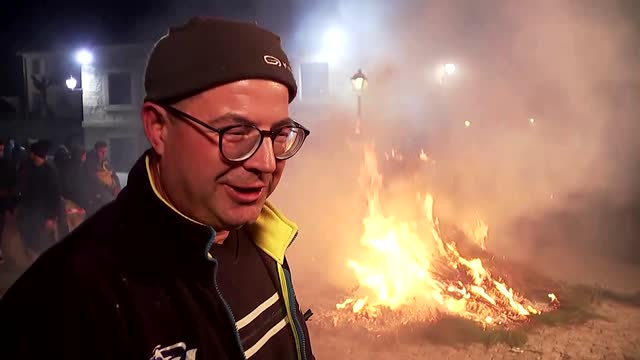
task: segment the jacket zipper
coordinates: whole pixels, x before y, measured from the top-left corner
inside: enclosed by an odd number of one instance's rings
[[[294,340],[299,347],[298,352],[299,350],[298,356],[300,360],[306,360],[306,344],[302,328],[297,319],[295,303],[295,296],[292,290],[292,284],[290,284],[290,279],[288,278],[282,265],[278,264],[277,263],[278,269],[282,276],[280,279],[281,286],[283,291],[283,295],[287,297],[285,304],[288,310],[288,314],[290,318],[293,329]],[[290,244],[297,238],[298,233],[297,231],[290,243]]]
[[[306,341],[302,327],[299,321],[295,307],[295,294],[293,289],[293,285],[289,274],[287,287],[291,289],[292,298],[291,299],[291,304],[292,302],[294,312],[292,312],[292,316],[295,324],[299,333],[300,340],[301,344],[301,356],[302,360],[307,360],[306,351]],[[298,232],[296,232],[290,243],[291,244],[298,237]]]
[[[235,318],[232,312],[230,307],[222,295],[217,282],[217,274],[218,264],[217,260],[210,255],[209,251],[212,245],[216,235],[215,229],[210,228],[212,235],[206,248],[206,259],[214,264],[213,281],[216,292],[219,298],[223,304],[225,308],[228,319],[230,320],[233,326],[234,331],[237,344],[242,354],[242,359],[246,360],[245,350],[243,348],[236,322]]]
[[[290,278],[290,274],[288,277],[285,269],[283,269],[287,289],[289,296],[289,306],[292,308],[291,315],[295,331],[298,335],[300,344],[300,353],[299,355],[301,360],[306,360],[306,343],[302,327],[299,323],[295,305],[295,294],[293,291],[293,287]]]

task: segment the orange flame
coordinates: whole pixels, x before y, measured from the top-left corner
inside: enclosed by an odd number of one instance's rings
[[[428,156],[424,151],[424,149],[421,149],[421,151],[419,155],[420,160],[425,161],[429,161],[429,157]]]
[[[441,236],[438,218],[433,215],[434,198],[429,194],[421,198],[423,215],[419,223],[404,221],[385,215],[381,205],[380,193],[383,178],[379,172],[374,150],[366,147],[360,182],[366,193],[368,212],[363,221],[364,233],[361,239],[364,250],[358,260],[351,259],[346,263],[354,272],[361,287],[367,292],[367,296],[346,299],[343,303],[337,304],[338,309],[350,309],[353,313],[375,318],[383,308],[395,310],[407,305],[418,303],[432,313],[448,313],[476,321],[486,325],[493,325],[515,320],[525,320],[529,315],[541,313],[534,306],[499,279],[495,279],[479,258],[467,258],[461,255],[454,242],[444,241]],[[470,234],[483,249],[488,228],[482,220],[478,220]],[[557,301],[554,295],[550,294],[551,301]]]
[[[476,221],[472,224],[464,226],[464,231],[468,238],[472,240],[479,246],[484,250],[486,250],[486,241],[488,234],[488,227],[486,223],[478,216],[476,216]]]

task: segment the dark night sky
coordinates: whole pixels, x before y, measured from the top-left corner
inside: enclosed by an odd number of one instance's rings
[[[166,29],[168,24],[179,22],[193,15],[210,15],[249,19],[253,18],[253,0],[236,0],[230,1],[214,0],[83,0],[22,0],[11,2],[11,7],[5,7],[0,13],[0,95],[19,95],[21,91],[21,67],[19,58],[15,56],[17,51],[49,49],[59,46],[74,48],[78,47],[121,42],[131,42],[157,39]]]
[[[0,12],[0,95],[18,95],[22,93],[21,64],[15,52],[22,50],[40,50],[58,47],[72,48],[102,44],[155,40],[166,31],[168,25],[181,22],[194,15],[210,15],[237,18],[247,20],[264,20],[262,24],[281,34],[291,29],[295,20],[291,4],[294,0],[17,0],[9,2],[12,6],[3,8]],[[627,15],[635,20],[640,30],[640,0],[618,0],[619,5]],[[258,2],[264,2],[274,10],[269,19],[256,19],[254,4]],[[304,11],[317,11],[319,4],[325,6],[337,0],[295,0],[306,5]],[[602,5],[601,0],[575,0],[585,8],[590,8],[597,4]],[[424,4],[424,0],[409,0],[407,4]]]

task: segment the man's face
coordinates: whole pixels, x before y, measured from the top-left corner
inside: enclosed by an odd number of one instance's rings
[[[161,156],[160,166],[165,189],[174,204],[193,218],[216,227],[220,230],[232,229],[256,221],[268,196],[275,190],[285,166],[285,161],[275,159],[271,139],[266,137],[254,156],[240,163],[232,163],[224,159],[219,150],[219,135],[191,122],[172,118],[165,129],[164,152]],[[240,123],[238,119],[244,119],[262,130],[273,130],[283,126],[283,120],[288,119],[288,89],[281,84],[265,80],[243,80],[211,89],[175,105],[179,109],[205,122],[216,129]]]
[[[33,163],[36,167],[39,167],[44,164],[45,160],[45,158],[39,156],[32,152],[30,153],[30,157]]]
[[[96,149],[96,153],[99,161],[101,161],[101,162],[107,159],[107,147],[100,147]]]

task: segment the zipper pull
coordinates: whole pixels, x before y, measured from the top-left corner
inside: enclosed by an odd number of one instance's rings
[[[305,322],[309,320],[313,315],[313,313],[311,309],[307,309],[303,315],[303,318]]]

